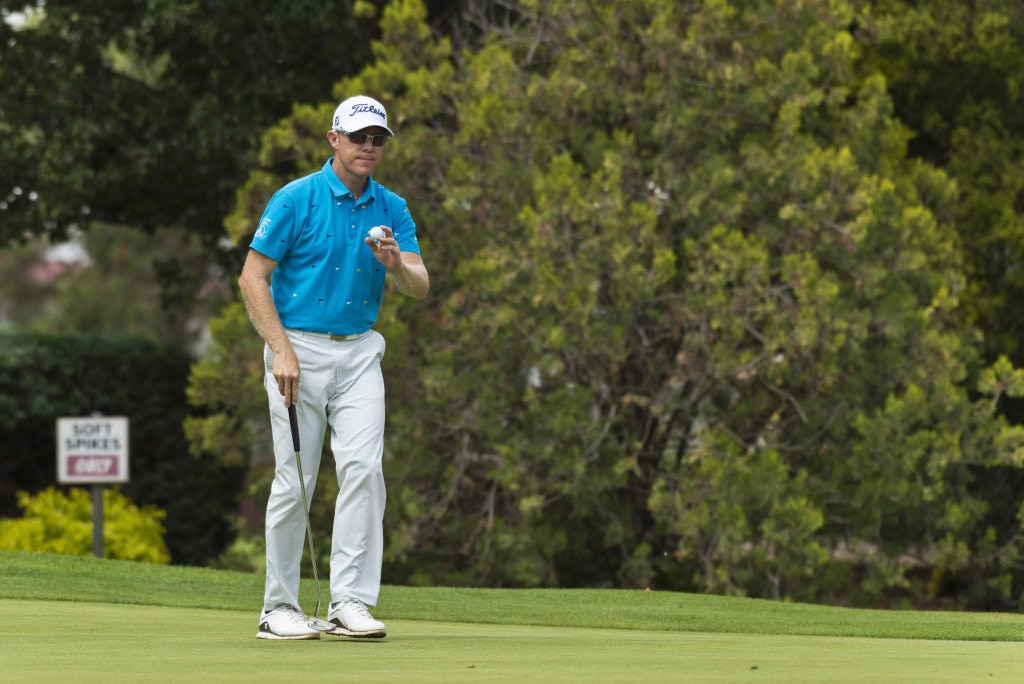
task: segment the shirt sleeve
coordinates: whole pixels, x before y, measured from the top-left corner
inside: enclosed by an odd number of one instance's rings
[[[250,244],[251,248],[276,261],[281,261],[291,248],[296,238],[296,208],[294,198],[283,189],[276,192],[269,201],[260,220],[258,227]]]
[[[401,251],[420,254],[420,250],[416,230],[416,225],[409,210],[405,199],[396,196],[393,207],[390,212],[392,216],[392,231]]]

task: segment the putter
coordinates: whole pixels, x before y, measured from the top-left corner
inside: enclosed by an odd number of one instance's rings
[[[321,592],[317,566],[317,559],[314,546],[308,507],[305,490],[303,473],[301,461],[299,432],[296,407],[294,403],[288,406],[289,419],[302,499],[306,527],[307,539],[312,560],[313,572],[316,587],[317,601],[314,616],[309,618],[307,623],[310,628],[323,632],[333,629],[334,625],[318,618],[321,605]]]

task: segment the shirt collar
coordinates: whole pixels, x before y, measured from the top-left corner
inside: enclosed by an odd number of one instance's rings
[[[334,172],[332,164],[333,157],[327,159],[322,169],[322,173],[326,176],[328,184],[333,194],[337,197],[352,196],[351,192],[341,181]],[[367,202],[376,197],[377,191],[377,184],[371,175],[367,180],[367,185],[359,201],[361,204]]]

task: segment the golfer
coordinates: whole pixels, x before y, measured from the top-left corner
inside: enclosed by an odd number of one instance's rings
[[[264,602],[256,637],[270,639],[318,639],[321,633],[309,626],[299,604],[300,562],[304,544],[305,520],[287,408],[296,404],[305,490],[312,498],[325,437],[329,431],[339,489],[336,503],[330,559],[330,634],[377,639],[386,635],[385,625],[371,616],[367,607],[376,605],[381,581],[385,495],[382,467],[386,396],[380,364],[385,351],[385,339],[372,328],[377,318],[387,273],[401,293],[421,300],[429,291],[429,276],[420,255],[415,226],[404,199],[372,179],[386,143],[393,137],[383,104],[362,94],[345,100],[336,109],[327,138],[334,152],[319,171],[290,182],[270,198],[256,231],[238,282],[252,323],[265,342],[264,362],[276,467],[266,512],[266,576]]]

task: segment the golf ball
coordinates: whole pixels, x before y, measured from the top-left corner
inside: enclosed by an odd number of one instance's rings
[[[381,239],[385,237],[385,231],[380,227],[372,227],[369,232],[369,237],[375,241],[379,241]]]

